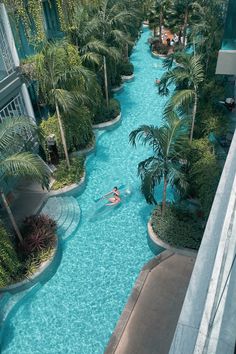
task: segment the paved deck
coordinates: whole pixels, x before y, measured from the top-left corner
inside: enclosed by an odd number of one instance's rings
[[[161,256],[161,263],[152,264],[148,270],[147,275],[144,277],[142,287],[138,284],[140,290],[138,295],[137,283],[141,283],[139,278],[124,311],[106,350],[106,354],[164,354],[168,353],[171,345],[175,330],[191,275],[195,260],[194,256],[191,257],[174,253],[169,251],[164,251]],[[131,305],[136,295],[135,303],[133,303],[133,307],[129,314],[129,308]],[[125,327],[121,330],[122,325],[121,322],[125,323]]]

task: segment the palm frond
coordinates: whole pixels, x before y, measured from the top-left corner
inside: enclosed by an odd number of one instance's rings
[[[3,120],[0,125],[0,149],[1,153],[2,153],[10,148],[16,143],[16,139],[22,142],[24,140],[26,131],[27,132],[33,134],[37,131],[37,126],[35,125],[30,117],[11,117],[11,118]]]
[[[14,154],[6,158],[0,162],[0,178],[6,178],[18,176],[23,177],[27,177],[41,183],[44,187],[48,188],[49,181],[50,171],[48,167],[40,157],[29,152],[23,152],[21,153]]]
[[[170,99],[166,107],[165,106],[164,115],[165,117],[169,115],[172,111],[180,108],[181,107],[186,106],[193,102],[193,100],[196,94],[194,90],[188,89],[186,90],[181,90],[174,92],[174,93]]]

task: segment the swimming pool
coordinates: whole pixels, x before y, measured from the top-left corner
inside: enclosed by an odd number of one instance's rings
[[[81,223],[76,233],[64,245],[62,260],[55,275],[31,296],[24,300],[18,310],[9,322],[4,335],[4,345],[3,352],[11,354],[52,354],[65,353],[88,354],[103,353],[110,336],[123,309],[136,278],[143,266],[153,255],[147,244],[147,223],[152,207],[147,205],[139,190],[140,182],[137,176],[137,164],[148,155],[147,149],[140,147],[135,149],[129,145],[128,138],[130,132],[142,124],[149,124],[160,125],[163,107],[166,99],[157,95],[157,89],[154,84],[155,78],[160,77],[163,72],[160,60],[151,57],[147,41],[149,34],[148,29],[142,35],[131,58],[135,68],[135,78],[133,82],[125,83],[123,91],[115,96],[120,100],[122,109],[122,123],[112,130],[99,132],[96,152],[90,155],[87,162],[87,185],[85,191],[77,197],[82,211]],[[89,221],[93,208],[92,201],[101,195],[112,189],[113,186],[123,184],[129,186],[132,191],[131,197],[118,207],[112,207],[109,212]],[[157,188],[157,193],[161,200],[161,188]]]

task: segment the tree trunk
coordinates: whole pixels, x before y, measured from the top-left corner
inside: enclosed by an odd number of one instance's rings
[[[14,217],[9,206],[4,194],[1,190],[0,193],[3,203],[8,215],[13,227],[14,231],[15,231],[18,238],[21,244],[23,244],[23,238],[19,229],[17,225]]]
[[[126,44],[126,58],[128,62],[129,60],[129,46],[127,42]]]
[[[66,141],[66,140],[63,127],[60,114],[59,108],[57,104],[56,105],[56,112],[58,120],[61,136],[63,147],[65,155],[67,166],[69,170],[70,166],[70,162],[69,159],[67,146]]]
[[[188,17],[188,9],[186,9],[184,18],[183,31],[183,44],[185,48],[186,34],[187,27]]]
[[[164,177],[164,185],[163,189],[162,204],[162,211],[161,213],[163,217],[165,213],[166,204],[166,200],[167,184],[167,179],[165,175]]]
[[[162,10],[160,10],[159,19],[159,38],[161,44],[162,42],[162,31],[163,17]]]
[[[190,135],[190,143],[192,143],[193,135],[194,128],[196,115],[197,109],[197,99],[198,101],[197,95],[197,91],[195,87],[195,94],[194,103],[192,117],[192,121]]]
[[[106,57],[104,56],[103,55],[104,69],[104,80],[105,90],[105,94],[107,109],[109,105],[108,87],[107,74],[107,72]]]
[[[179,31],[178,40],[178,44],[181,44],[182,30],[181,28]]]

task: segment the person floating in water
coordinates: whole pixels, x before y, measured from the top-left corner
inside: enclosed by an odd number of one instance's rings
[[[161,79],[156,78],[155,83],[157,85],[159,85],[161,81],[159,80]]]
[[[107,203],[106,206],[112,206],[117,204],[121,202],[120,193],[120,192],[117,187],[114,187],[112,191],[104,195],[103,198],[104,198],[109,197],[107,200],[111,203]],[[110,198],[109,195],[110,196],[111,196]]]

